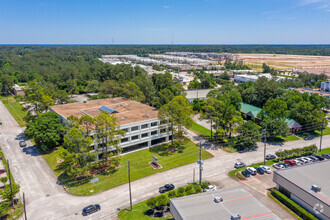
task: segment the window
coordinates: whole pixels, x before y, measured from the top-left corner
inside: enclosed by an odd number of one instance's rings
[[[121,138],[121,143],[129,142],[127,141],[130,139],[126,138],[123,138],[122,140]]]
[[[128,128],[125,128],[121,130],[124,130],[122,131],[128,132]]]
[[[141,139],[142,138],[148,137],[148,133],[145,133],[141,135]]]
[[[148,128],[148,124],[143,124],[145,125],[141,125],[141,129],[145,129]]]
[[[151,131],[151,136],[156,135],[157,135],[157,131],[153,131],[152,133]]]
[[[136,136],[132,136],[131,139],[132,140],[136,140],[140,137],[137,135]]]
[[[151,122],[151,127],[157,126],[159,124],[157,122],[153,122],[152,124]]]
[[[133,127],[131,127],[131,132],[133,132],[139,130],[139,127],[137,126]]]

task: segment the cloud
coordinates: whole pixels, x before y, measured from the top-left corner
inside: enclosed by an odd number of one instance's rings
[[[167,9],[171,7],[168,5],[163,5],[163,8]]]
[[[317,3],[325,1],[323,0],[302,0],[300,3],[301,6],[304,6]]]

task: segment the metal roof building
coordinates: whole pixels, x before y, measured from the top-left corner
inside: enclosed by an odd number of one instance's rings
[[[186,97],[190,103],[193,102],[194,99],[205,99],[207,98],[207,94],[213,89],[199,89],[195,90],[186,90]]]
[[[309,165],[297,166],[283,170],[279,170],[274,172],[273,181],[277,184],[276,188],[298,203],[306,209],[321,219],[330,219],[330,160],[314,163]],[[320,191],[314,191],[312,188],[313,185],[320,187]]]
[[[203,219],[214,220],[230,220],[232,216],[239,215],[243,219],[251,219],[255,218],[259,220],[276,220],[280,218],[242,187],[238,185],[238,187],[227,188],[179,198],[174,198],[170,200],[170,210],[175,220],[199,220]],[[215,198],[220,198],[223,200],[219,202],[215,202]]]

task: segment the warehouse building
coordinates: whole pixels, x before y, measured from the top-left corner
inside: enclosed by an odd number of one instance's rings
[[[170,137],[170,133],[166,124],[158,118],[158,110],[150,106],[123,98],[109,98],[107,99],[95,100],[82,103],[73,103],[53,106],[50,110],[57,113],[60,117],[63,124],[69,116],[73,115],[79,118],[83,115],[88,115],[94,118],[96,116],[100,114],[104,111],[114,115],[118,120],[118,126],[127,133],[121,140],[120,146],[124,152],[130,151],[145,147],[149,147],[168,141]],[[97,143],[94,143],[94,150],[98,149]],[[111,145],[108,150],[112,150]],[[90,135],[94,135],[92,131]]]
[[[273,181],[277,184],[276,188],[283,193],[296,202],[302,206],[307,210],[319,218],[323,220],[329,220],[330,218],[330,160],[314,163],[309,165],[292,167],[284,170],[279,170],[274,172]]]
[[[279,220],[280,218],[246,190],[241,186],[236,186],[238,187],[227,188],[193,195],[184,197],[170,199],[170,210],[175,220],[199,220],[203,219],[212,220],[233,220],[248,219],[269,220]]]

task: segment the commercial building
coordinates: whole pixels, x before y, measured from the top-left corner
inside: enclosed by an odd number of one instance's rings
[[[317,94],[324,97],[330,98],[330,92],[326,92],[326,90],[323,91],[317,90],[312,89],[308,88],[288,88],[288,90],[294,90],[299,92],[303,94],[304,93],[308,93],[309,95],[316,94]],[[321,86],[321,90],[322,90],[322,84]],[[326,88],[326,87],[327,86],[323,87]]]
[[[242,102],[241,102],[241,107],[240,111],[245,115],[247,119],[257,119],[258,123],[260,120],[258,120],[258,115],[262,110],[261,108]],[[302,131],[302,125],[301,125],[293,119],[289,118],[286,118],[285,121],[289,128],[291,133],[298,133]]]
[[[123,98],[109,98],[107,99],[95,100],[82,103],[74,103],[54,106],[50,109],[56,113],[61,117],[63,124],[69,116],[73,115],[79,118],[83,115],[88,115],[94,118],[96,116],[102,113],[102,111],[106,111],[115,116],[118,120],[118,126],[127,133],[121,140],[120,146],[123,150],[125,152],[145,147],[150,147],[160,143],[168,141],[170,137],[170,133],[165,123],[158,118],[158,110],[152,107],[130,100]],[[98,149],[97,143],[93,143],[94,150]],[[110,145],[108,147],[109,151],[113,150]],[[91,135],[93,135],[92,131]]]
[[[285,194],[290,198],[295,201],[302,206],[307,210],[319,218],[323,220],[329,220],[330,218],[330,160],[320,162],[307,165],[294,167],[283,170],[279,170],[274,172],[273,181],[277,184],[276,188],[280,191]]]
[[[325,81],[327,82],[321,82],[321,84],[320,89],[324,91],[330,91],[330,81]]]
[[[207,98],[207,94],[213,89],[198,89],[196,90],[186,90],[187,95],[186,96],[187,100],[188,98],[188,102],[192,103],[194,99],[205,99]]]
[[[15,84],[12,89],[12,92],[15,94],[13,95],[18,95],[25,96],[24,90],[19,85]]]
[[[240,75],[234,75],[234,81],[237,82],[242,82],[240,83],[251,81],[255,82],[261,77],[265,77],[269,80],[273,78],[273,76],[272,75],[268,73],[263,73],[265,74],[251,75],[242,74]],[[276,76],[276,81],[280,81],[279,80],[285,79],[285,77],[282,77]]]
[[[272,220],[279,220],[280,218],[246,190],[242,186],[227,188],[193,195],[179,198],[174,198],[170,199],[170,210],[175,220],[199,220],[203,219],[212,220],[227,220],[234,219],[236,220],[245,219]]]

